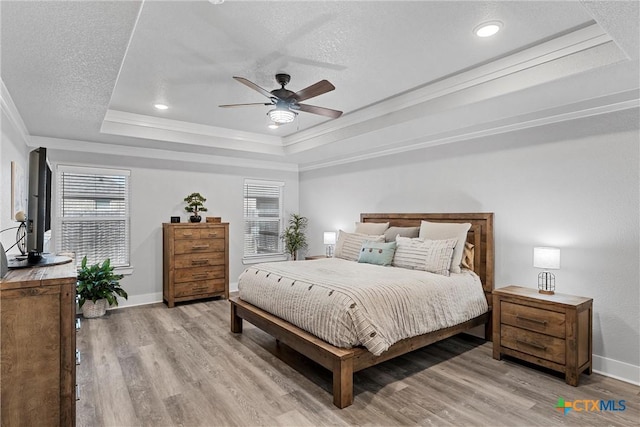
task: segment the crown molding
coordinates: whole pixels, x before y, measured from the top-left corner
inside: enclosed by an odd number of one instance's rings
[[[29,145],[35,147],[44,147],[54,150],[60,150],[98,154],[132,157],[151,159],[189,162],[222,166],[255,169],[263,169],[290,172],[298,172],[298,165],[294,163],[250,159],[233,157],[171,151],[167,150],[119,145],[45,137],[33,136]]]
[[[611,37],[598,25],[594,23],[577,30],[460,73],[436,81],[411,91],[346,115],[337,120],[327,122],[284,138],[285,153],[290,154],[305,151],[341,139],[345,139],[359,132],[359,126],[367,122],[377,121],[393,112],[405,110],[430,101],[517,74],[524,71],[545,65],[574,54],[611,42]],[[559,67],[559,69],[545,73],[545,81],[558,78],[569,71],[578,72],[583,70],[569,70]],[[510,92],[519,90],[534,84],[528,78],[508,87]],[[403,119],[397,114],[394,118],[395,124]],[[615,44],[611,43],[611,49],[620,50]]]
[[[416,150],[445,144],[512,132],[595,116],[635,108],[640,108],[640,94],[638,89],[586,100],[580,102],[501,119],[493,122],[481,124],[433,135],[426,135],[418,138],[399,140],[389,143],[394,147],[348,156],[342,156],[338,159],[317,162],[301,163],[298,171],[303,172],[357,162]]]
[[[31,137],[25,124],[12,98],[1,77],[0,78],[0,108],[4,114],[9,120],[14,129],[18,132],[25,144],[28,145]]]
[[[106,114],[100,132],[103,133],[124,136],[159,140],[226,149],[267,154],[283,155],[282,140],[279,136],[266,135],[169,119],[109,109]]]

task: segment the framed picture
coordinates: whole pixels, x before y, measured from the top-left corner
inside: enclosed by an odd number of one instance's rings
[[[11,190],[12,190],[11,195],[12,199],[11,204],[12,209],[11,218],[15,220],[16,219],[15,214],[20,211],[26,212],[27,192],[26,185],[26,181],[23,168],[17,162],[11,161],[11,181],[12,185]]]

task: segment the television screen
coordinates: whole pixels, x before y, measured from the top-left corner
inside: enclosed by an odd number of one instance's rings
[[[52,172],[47,160],[47,153],[46,148],[41,147],[30,152],[29,161],[29,189],[27,223],[27,244],[28,258],[30,263],[36,263],[40,261],[45,248],[45,232],[51,229],[51,188]]]

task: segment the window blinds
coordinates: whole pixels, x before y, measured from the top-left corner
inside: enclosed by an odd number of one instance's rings
[[[245,180],[244,189],[244,258],[261,257],[272,255],[282,256],[280,235],[282,230],[283,182]]]
[[[108,258],[113,266],[129,266],[129,171],[59,166],[57,193],[58,197],[59,226],[56,240],[58,252],[74,252],[78,265],[86,255],[89,264],[101,263]]]

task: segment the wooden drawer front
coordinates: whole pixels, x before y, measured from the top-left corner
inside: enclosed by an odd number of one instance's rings
[[[501,301],[501,323],[545,334],[564,339],[565,337],[565,314],[516,304],[504,301]]]
[[[176,269],[209,266],[224,265],[225,261],[225,256],[224,252],[209,252],[211,253],[193,254],[186,254],[176,255],[174,259],[174,264]]]
[[[542,334],[510,326],[504,324],[501,328],[501,345],[508,348],[532,355],[564,365],[565,363],[565,340]]]
[[[224,292],[225,288],[225,279],[212,279],[210,280],[206,280],[190,282],[176,283],[174,297],[176,298],[220,292]]]
[[[224,227],[217,227],[215,228],[203,228],[205,229],[194,228],[176,229],[174,233],[175,239],[201,239],[224,238],[225,236]]]
[[[196,239],[198,240],[175,240],[175,254],[195,253],[204,252],[216,252],[225,250],[225,239],[212,239],[202,240]]]
[[[224,266],[216,266],[214,267],[204,267],[192,268],[176,269],[174,273],[174,279],[176,283],[180,282],[195,281],[224,278],[225,276],[225,270]]]

